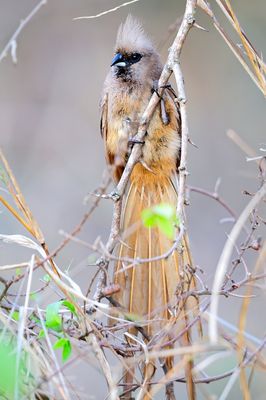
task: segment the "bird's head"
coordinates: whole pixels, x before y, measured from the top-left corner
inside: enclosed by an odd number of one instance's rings
[[[115,54],[111,63],[111,67],[115,78],[140,84],[150,79],[154,80],[158,79],[161,71],[161,64],[158,53],[156,51],[151,41],[144,32],[142,27],[138,21],[129,14],[124,24],[121,24],[118,31],[115,49]]]

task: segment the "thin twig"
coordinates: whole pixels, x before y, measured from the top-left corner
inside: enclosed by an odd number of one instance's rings
[[[252,211],[262,199],[266,194],[266,185],[265,183],[250,201],[241,214],[234,226],[227,240],[219,260],[216,270],[213,286],[211,300],[210,314],[209,331],[209,336],[212,343],[217,343],[218,339],[218,335],[217,318],[218,312],[219,292],[222,285],[230,258],[234,248],[234,246],[239,235],[248,218]]]
[[[20,21],[20,25],[19,26],[9,40],[0,54],[0,62],[7,56],[9,51],[11,52],[12,62],[17,63],[16,49],[17,47],[17,39],[19,35],[21,32],[33,17],[39,10],[41,7],[47,3],[47,0],[41,0],[33,9],[26,18]]]
[[[116,11],[121,8],[137,2],[141,0],[132,0],[124,3],[111,9],[106,10],[95,15],[85,16],[77,17],[72,20],[76,20],[91,19],[94,19],[102,16],[113,12]]]
[[[205,0],[197,0],[197,2],[198,6],[204,10],[212,19],[214,27],[215,27],[226,43],[234,54],[245,70],[262,93],[265,95],[265,83],[262,84],[257,76],[257,72],[255,69],[255,75],[253,72],[250,68],[241,52],[237,46],[228,36],[223,28],[217,19],[211,8],[209,3]]]
[[[231,215],[234,220],[236,220],[236,214],[232,209],[226,202],[216,191],[212,192],[205,190],[205,189],[193,186],[188,186],[188,189],[192,192],[202,194],[213,199],[219,203],[222,207],[226,209],[229,214]]]

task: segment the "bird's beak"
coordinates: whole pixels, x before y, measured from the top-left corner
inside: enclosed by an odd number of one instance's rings
[[[119,67],[126,67],[127,64],[126,61],[121,53],[117,53],[114,57],[111,64],[111,67],[115,65]]]

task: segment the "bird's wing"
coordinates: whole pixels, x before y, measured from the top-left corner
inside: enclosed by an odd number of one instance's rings
[[[175,110],[174,114],[177,121],[178,131],[177,129],[177,134],[180,138],[181,140],[182,129],[181,124],[181,120],[180,109],[178,99],[176,94],[174,90],[170,84],[168,84],[165,89],[164,93],[163,100],[171,103],[171,108]],[[180,161],[181,151],[181,145],[180,148],[178,156],[176,163],[176,170],[178,174],[178,169]]]
[[[176,116],[178,121],[178,125],[180,129],[179,130],[178,134],[181,135],[181,120],[180,109],[177,95],[175,91],[171,85],[170,84],[166,87],[165,91],[166,95],[168,95],[175,105],[176,111]]]
[[[104,146],[106,162],[111,165],[111,161],[110,156],[107,149],[107,145],[108,125],[108,93],[105,93],[102,98],[100,105],[101,111],[100,127],[101,135],[102,137],[104,142]]]
[[[108,93],[105,93],[102,98],[100,105],[101,109],[101,116],[100,125],[101,135],[103,139],[104,143],[104,147],[105,157],[107,165],[112,166],[112,176],[117,183],[120,179],[124,169],[124,166],[120,165],[116,165],[115,158],[115,154],[111,152],[108,148],[107,141],[108,143],[108,135],[110,135],[109,138],[110,139],[112,133],[110,125],[108,128]]]

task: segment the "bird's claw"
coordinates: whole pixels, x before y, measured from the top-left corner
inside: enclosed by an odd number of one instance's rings
[[[138,139],[131,138],[128,140],[128,144],[130,145],[139,144],[143,144],[141,145],[145,144],[145,141],[138,140]]]

